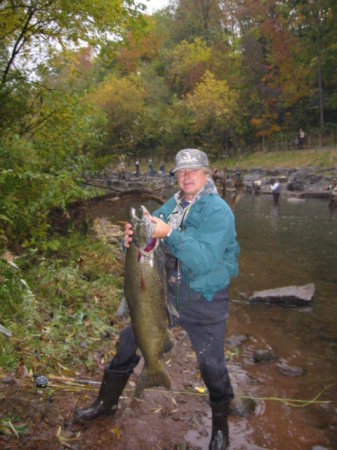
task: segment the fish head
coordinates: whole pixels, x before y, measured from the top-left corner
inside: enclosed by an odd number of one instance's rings
[[[142,205],[140,208],[140,212],[138,216],[135,208],[131,208],[130,214],[133,231],[133,235],[132,239],[136,246],[140,248],[145,248],[151,240],[155,229],[156,224],[151,221],[151,216],[148,210]]]

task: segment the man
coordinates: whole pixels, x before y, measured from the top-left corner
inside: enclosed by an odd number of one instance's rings
[[[139,173],[140,165],[138,159],[135,163],[136,172],[135,173],[136,177],[139,177]]]
[[[303,129],[301,128],[300,127],[297,140],[298,142],[298,149],[303,149],[303,146],[305,137],[305,133]]]
[[[281,191],[281,186],[277,178],[276,180],[273,179],[271,180],[272,186],[271,184],[271,189],[273,196],[275,206],[276,204],[277,206],[279,198]]]
[[[228,418],[229,403],[234,396],[227,369],[224,354],[226,323],[228,316],[228,288],[231,276],[237,276],[239,247],[237,243],[233,213],[225,201],[220,198],[211,179],[207,155],[198,149],[183,149],[176,156],[176,172],[180,191],[153,213],[152,220],[156,225],[153,237],[163,239],[168,254],[167,261],[168,298],[179,310],[179,318],[175,318],[175,324],[181,325],[187,333],[195,350],[201,375],[208,389],[212,415],[212,435],[209,449],[225,449],[228,445]],[[136,354],[137,345],[130,325],[121,332],[116,354],[105,371],[99,395],[92,406],[76,412],[74,418],[82,422],[91,420],[100,415],[113,414],[117,408],[118,399],[140,358]],[[131,241],[133,232],[130,224],[125,225],[124,245],[127,249]]]

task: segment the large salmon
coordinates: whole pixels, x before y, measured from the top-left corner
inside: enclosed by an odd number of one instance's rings
[[[132,328],[138,345],[144,358],[144,366],[141,374],[136,383],[135,395],[139,396],[146,387],[161,386],[171,389],[171,381],[160,361],[160,356],[171,349],[173,344],[173,337],[168,329],[169,317],[167,306],[167,292],[164,250],[159,240],[151,238],[153,231],[153,225],[149,214],[145,207],[141,206],[141,217],[137,217],[135,209],[131,208],[131,221],[134,233],[126,255],[125,268],[125,281],[124,288],[126,300],[129,308]]]

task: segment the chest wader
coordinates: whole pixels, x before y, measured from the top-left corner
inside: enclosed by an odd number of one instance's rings
[[[118,405],[118,401],[129,378],[141,358],[136,353],[137,347],[131,327],[128,326],[121,332],[116,354],[104,371],[103,377],[98,396],[92,405],[86,408],[75,411],[74,416],[75,421],[83,423],[91,421],[100,416],[108,416],[112,415],[116,412]]]

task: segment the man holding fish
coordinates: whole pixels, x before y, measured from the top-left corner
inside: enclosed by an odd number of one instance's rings
[[[134,210],[131,214],[131,224],[125,225],[124,246],[127,250],[125,278],[125,295],[130,310],[131,324],[121,332],[116,354],[105,370],[98,398],[90,407],[75,412],[75,420],[87,422],[101,415],[110,415],[116,411],[119,398],[130,376],[140,359],[136,352],[138,346],[144,358],[145,364],[136,386],[136,396],[148,387],[162,385],[170,389],[170,381],[159,360],[160,356],[172,347],[169,324],[182,326],[187,333],[196,353],[201,376],[209,392],[209,398],[212,411],[212,435],[209,447],[211,450],[228,448],[228,416],[229,404],[234,396],[227,369],[224,353],[226,323],[228,316],[228,289],[231,277],[237,275],[239,247],[236,238],[234,215],[229,206],[218,194],[211,177],[207,155],[198,149],[184,149],[177,153],[175,170],[180,191],[151,215],[143,207],[142,218],[137,217]],[[166,250],[166,265],[160,253],[161,246]]]

